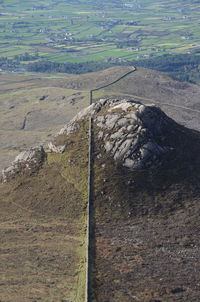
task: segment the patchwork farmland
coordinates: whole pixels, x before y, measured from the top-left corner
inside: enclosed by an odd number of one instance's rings
[[[200,14],[199,1],[184,0],[178,1],[172,0],[152,1],[154,0],[116,1],[81,0],[67,1],[61,0],[57,1],[53,0],[34,1],[0,0],[0,58],[8,58],[26,64],[43,60],[60,63],[80,63],[93,61],[98,62],[123,63],[136,59],[141,59],[159,56],[165,54],[190,54],[198,53],[200,48],[199,25]]]

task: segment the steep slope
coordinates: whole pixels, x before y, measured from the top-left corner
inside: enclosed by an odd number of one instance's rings
[[[92,117],[93,121],[94,163],[93,167],[91,217],[91,274],[90,295],[91,301],[105,302],[154,301],[198,301],[199,297],[200,274],[198,268],[200,261],[198,250],[200,244],[198,234],[199,230],[200,192],[199,188],[200,150],[200,132],[184,128],[168,117],[157,107],[153,105],[145,106],[137,101],[126,99],[122,100],[112,99],[103,99],[85,109],[77,115],[63,128],[49,145],[50,152],[44,153],[43,149],[32,149],[30,153],[22,153],[11,166],[3,171],[3,180],[0,206],[2,215],[0,228],[2,233],[1,272],[4,282],[1,287],[0,299],[7,301],[11,300],[20,301],[20,294],[27,302],[38,298],[47,301],[52,295],[52,301],[64,299],[75,301],[83,301],[84,297],[85,275],[86,227],[88,172],[88,118]],[[18,236],[13,247],[13,238],[16,231]],[[20,260],[16,263],[16,252]],[[42,278],[37,278],[38,271]],[[73,240],[70,244],[70,233]]]
[[[149,166],[149,157],[146,162],[148,167],[144,167],[144,159],[141,167],[137,169],[128,169],[122,165],[123,159],[115,160],[112,153],[105,150],[103,141],[108,139],[104,133],[101,140],[97,139],[99,133],[102,129],[98,123],[95,127],[94,192],[94,226],[95,232],[93,240],[93,252],[95,260],[93,264],[94,282],[91,290],[96,301],[121,301],[125,302],[136,301],[161,302],[176,301],[199,301],[200,283],[199,265],[200,261],[199,252],[200,243],[199,238],[200,188],[199,184],[200,180],[199,170],[200,166],[200,134],[185,128],[177,124],[154,107],[150,107],[143,115],[137,114],[142,122],[142,127],[151,130],[149,126],[153,124],[153,132],[151,138],[163,147],[168,147],[167,151],[159,154],[155,153],[158,161]],[[141,145],[133,152],[137,159],[143,155]],[[116,136],[119,126],[115,124],[109,135],[109,142],[112,135]],[[100,110],[98,116],[109,115],[109,110],[105,113]],[[148,123],[148,110],[152,115]],[[125,140],[129,137],[124,129]],[[139,133],[143,135],[142,128]]]
[[[88,125],[87,120],[75,135],[71,134],[68,138],[68,148],[64,154],[44,153],[43,148],[36,148],[20,154],[10,168],[5,171],[3,179],[5,183],[0,185],[0,228],[1,240],[0,263],[0,301],[6,301],[70,301],[84,301],[85,291],[86,224],[88,161]]]
[[[92,115],[94,120],[94,174],[91,235],[92,249],[92,272],[90,293],[92,301],[128,301],[155,301],[198,301],[200,275],[198,269],[200,261],[198,250],[200,242],[198,237],[199,229],[200,192],[199,188],[200,148],[200,134],[196,131],[190,130],[179,125],[168,117],[158,108],[153,105],[145,106],[134,101],[111,99],[109,100],[102,100],[85,110],[73,119],[60,133],[53,143],[54,147],[65,147],[63,136],[76,129],[80,120]]]

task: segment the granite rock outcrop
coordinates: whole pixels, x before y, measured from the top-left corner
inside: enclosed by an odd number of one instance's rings
[[[45,159],[45,152],[43,146],[38,146],[40,147],[31,148],[30,150],[21,152],[15,159],[10,166],[2,170],[2,182],[7,182],[14,178],[17,175],[21,175],[27,172],[31,173],[39,169],[39,168],[44,161]]]
[[[67,124],[59,132],[54,139],[48,146],[49,150],[54,153],[62,153],[67,149],[66,140],[67,136],[79,130],[81,121],[85,120],[90,117],[92,117],[97,134],[94,139],[99,141],[100,145],[98,157],[102,157],[102,151],[106,151],[117,161],[125,167],[138,170],[138,169],[155,168],[160,162],[163,155],[174,150],[166,137],[166,133],[169,133],[169,126],[173,121],[164,114],[161,109],[153,104],[145,105],[137,101],[126,99],[121,100],[115,99],[100,99],[98,103],[94,103],[80,112]],[[19,154],[9,167],[2,171],[2,181],[6,182],[11,179],[17,174],[19,175],[27,171],[31,172],[37,170],[41,165],[45,158],[45,152],[43,147],[37,147]]]
[[[125,99],[121,100],[113,99],[102,99],[97,103],[95,103],[78,113],[63,129],[61,129],[57,136],[66,135],[78,130],[80,121],[85,118],[92,117],[95,125],[98,129],[98,135],[95,139],[102,141],[101,147],[111,154],[116,161],[120,161],[126,167],[136,169],[141,169],[156,166],[163,154],[169,152],[173,149],[170,145],[165,145],[166,120],[171,120],[157,107],[153,104],[148,105],[144,105],[136,101]],[[55,142],[51,142],[49,146],[52,151],[62,153],[66,146],[57,144]]]

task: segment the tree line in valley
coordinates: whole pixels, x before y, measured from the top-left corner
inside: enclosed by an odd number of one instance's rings
[[[126,62],[119,63],[91,61],[87,62],[77,63],[63,63],[53,62],[45,60],[40,60],[35,62],[31,62],[27,64],[23,64],[21,60],[27,61],[36,59],[38,58],[37,54],[33,55],[26,54],[17,56],[11,60],[5,57],[0,58],[0,69],[7,71],[16,70],[21,67],[23,69],[30,72],[66,73],[79,74],[90,72],[103,70],[103,69],[118,65],[132,65],[138,67],[150,68],[151,69],[167,73],[175,79],[182,81],[187,81],[195,83],[200,83],[200,54],[189,54],[169,55],[165,55],[154,57],[148,59],[134,60]]]
[[[164,55],[152,58],[142,60],[134,62],[134,65],[159,71],[168,73],[172,78],[182,81],[186,81],[195,83],[199,83],[200,81],[200,55],[196,54],[188,54],[170,55],[166,54],[168,55]]]

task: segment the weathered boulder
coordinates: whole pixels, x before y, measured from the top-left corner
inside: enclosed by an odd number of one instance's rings
[[[48,146],[49,150],[54,153],[60,153],[60,154],[64,152],[66,147],[65,143],[64,145],[59,145],[57,146],[51,142],[48,144]]]
[[[168,152],[173,148],[163,145],[162,141],[164,141],[166,129],[165,122],[170,119],[157,107],[154,104],[146,106],[136,101],[128,100],[105,100],[100,111],[98,107],[98,111],[94,117],[94,121],[99,131],[98,139],[104,142],[100,145],[105,147],[106,152],[110,152],[114,159],[121,162],[126,167],[136,169],[142,169],[151,167],[155,167],[164,153]]]
[[[40,147],[31,148],[30,150],[21,152],[15,159],[10,166],[2,170],[2,182],[7,182],[14,178],[17,175],[22,175],[26,173],[30,173],[29,174],[38,170],[44,161],[45,159],[45,152],[42,146],[38,146]]]
[[[165,124],[169,119],[160,109],[153,104],[149,105],[144,105],[137,101],[125,99],[121,100],[115,99],[101,99],[100,101],[91,105],[80,112],[57,134],[57,137],[64,135],[67,135],[78,130],[79,128],[79,122],[89,117],[93,117],[95,127],[98,129],[98,133],[95,138],[101,141],[101,145],[105,150],[111,154],[116,161],[120,161],[123,165],[129,168],[138,169],[152,167],[159,162],[161,155],[171,150],[172,147],[163,145],[164,143],[166,128]],[[58,144],[50,143],[49,147],[52,152],[61,153],[65,151],[65,145],[62,143]]]
[[[99,141],[100,145],[103,149],[99,150],[98,157],[101,157],[104,149],[108,153],[117,161],[127,168],[140,169],[155,167],[159,162],[162,155],[172,150],[172,146],[169,145],[166,139],[166,133],[169,132],[168,126],[172,120],[167,117],[159,108],[154,105],[144,105],[137,101],[125,99],[121,100],[115,99],[101,99],[100,101],[91,105],[80,112],[64,127],[58,133],[53,142],[49,143],[48,148],[55,153],[64,153],[66,146],[66,136],[79,130],[80,126],[80,122],[92,116],[97,134],[94,138]],[[17,174],[22,175],[25,173],[31,173],[39,168],[45,159],[45,153],[43,147],[37,147],[19,154],[10,166],[2,171],[3,183],[11,179]]]

